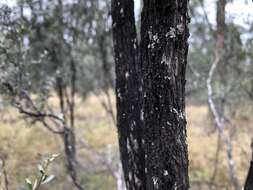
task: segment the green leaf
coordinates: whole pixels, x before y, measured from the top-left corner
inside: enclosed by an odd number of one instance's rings
[[[45,184],[49,183],[55,179],[55,176],[54,175],[50,175],[50,177],[49,175],[45,181],[42,181],[44,182],[40,184]]]
[[[57,157],[59,157],[60,154],[52,154],[50,158],[49,159],[50,162],[54,161]]]
[[[41,166],[43,165],[38,165],[38,168],[41,174],[44,175],[45,173],[45,171],[43,167]]]
[[[32,181],[31,183],[30,179],[26,178],[25,180],[27,185],[29,189],[30,190],[34,189],[33,188]]]
[[[46,180],[41,183],[41,184],[45,184],[49,183],[55,179],[55,176],[53,175],[49,175],[51,176],[48,176]]]

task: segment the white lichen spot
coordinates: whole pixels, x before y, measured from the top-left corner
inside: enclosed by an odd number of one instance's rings
[[[148,171],[146,167],[145,169],[145,173],[149,172]]]
[[[143,90],[142,86],[139,86],[139,91],[142,92]]]
[[[177,189],[178,185],[177,187],[177,182],[175,182],[174,186],[174,190],[178,190]]]
[[[184,113],[182,112],[180,112],[179,117],[180,119],[184,119],[185,117]]]
[[[134,180],[136,184],[140,184],[140,180],[136,175],[135,173],[134,176]]]
[[[132,174],[133,173],[129,172],[129,179],[131,182],[132,178]]]
[[[170,27],[170,28],[169,32],[168,32],[165,34],[166,38],[175,38],[176,36],[176,29],[172,27]]]
[[[129,153],[131,149],[130,143],[128,138],[126,139],[127,143],[127,149]]]
[[[164,176],[168,176],[168,170],[164,170],[163,174]]]
[[[119,87],[117,90],[117,96],[121,101],[122,98]]]
[[[148,31],[149,39],[150,40],[152,40],[152,35],[153,37],[152,32],[153,31]]]
[[[184,31],[184,27],[183,23],[181,23],[177,25],[177,30],[179,34],[182,34]]]
[[[179,114],[178,111],[174,108],[171,110],[178,115]]]
[[[161,62],[162,64],[166,64],[166,65],[170,66],[170,59],[168,59],[168,57],[164,54],[166,53],[163,53]]]
[[[136,139],[133,140],[134,145],[134,149],[137,151],[139,147],[138,143]]]
[[[169,126],[173,125],[168,121],[165,123]]]
[[[163,53],[161,63],[166,63],[166,55],[164,54]]]
[[[171,80],[171,77],[167,76],[165,76],[164,79],[167,80]]]
[[[136,43],[133,43],[134,50],[135,49],[137,48]]]
[[[136,127],[136,123],[135,120],[133,120],[130,126],[130,128],[133,132],[135,125]]]
[[[141,110],[140,117],[140,118],[143,122],[144,118],[144,112],[145,111]]]
[[[150,49],[154,49],[155,47],[155,42],[151,42],[151,44],[148,44],[148,48]]]
[[[156,35],[153,35],[153,40],[157,42],[159,41],[158,36],[158,34],[154,34]]]
[[[128,79],[129,77],[129,72],[126,72],[125,74],[125,78]]]
[[[153,182],[155,188],[158,189],[159,187],[158,181],[158,177],[153,176],[152,178]]]
[[[124,11],[122,7],[120,10],[121,15],[122,14],[124,14]]]

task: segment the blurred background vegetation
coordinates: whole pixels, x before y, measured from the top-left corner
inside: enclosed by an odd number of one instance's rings
[[[1,8],[0,15],[0,121],[0,189],[26,189],[25,179],[36,175],[37,165],[47,157],[54,153],[60,154],[56,161],[50,165],[50,172],[56,176],[52,183],[43,186],[42,189],[59,189],[66,190],[75,189],[75,182],[90,190],[121,190],[123,181],[117,146],[117,133],[115,125],[114,72],[111,32],[110,1],[103,0],[7,0],[0,3]],[[191,189],[235,189],[234,180],[238,181],[241,187],[243,185],[249,164],[251,152],[250,147],[253,129],[253,66],[252,62],[253,54],[253,15],[236,15],[228,8],[238,4],[253,7],[252,1],[227,0],[225,35],[224,61],[217,69],[213,77],[213,98],[218,110],[224,121],[224,133],[229,144],[224,142],[221,134],[217,129],[209,109],[206,82],[214,58],[216,25],[215,21],[216,7],[216,1],[208,0],[191,0],[190,12],[192,17],[190,27],[191,32],[188,64],[186,96],[187,100],[188,135]],[[234,167],[236,179],[231,178],[231,161]],[[140,17],[140,7],[136,7],[136,20]],[[61,133],[71,135],[62,137]]]

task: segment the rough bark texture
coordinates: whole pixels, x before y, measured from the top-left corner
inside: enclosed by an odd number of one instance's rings
[[[134,190],[138,189],[149,190],[157,189],[161,190],[174,189],[185,190],[189,188],[188,175],[188,160],[186,138],[185,95],[185,72],[187,60],[188,46],[187,40],[189,35],[187,26],[189,21],[188,12],[188,0],[165,1],[157,0],[144,0],[141,25],[141,37],[140,48],[137,47],[136,32],[134,16],[134,7],[133,0],[112,0],[113,33],[116,68],[117,117],[117,123],[119,134],[119,142],[121,157],[127,188],[129,190]]]
[[[244,190],[252,190],[253,188],[253,141],[252,139],[251,146],[251,151],[252,155],[249,169],[248,173],[244,187]]]
[[[139,96],[140,79],[137,73],[137,47],[136,32],[134,14],[134,4],[133,0],[112,0],[113,37],[116,69],[116,73],[117,117],[117,124],[119,136],[119,144],[123,169],[127,188],[131,190],[143,189],[144,163],[144,153],[141,144],[142,126],[140,118],[140,94]]]
[[[245,185],[244,190],[252,190],[253,188],[253,161],[251,161],[249,171],[247,176]]]
[[[185,82],[186,84],[185,73],[187,60],[188,46],[187,40],[189,35],[187,26],[189,21],[188,13],[188,0],[165,1],[157,0],[144,0],[144,5],[142,14],[141,37],[141,57],[143,78],[144,114],[144,122],[145,128],[144,133],[144,137],[146,184],[146,190],[157,189],[163,190],[168,189],[176,189],[185,190],[189,188],[188,175],[188,160],[186,138],[185,98]]]

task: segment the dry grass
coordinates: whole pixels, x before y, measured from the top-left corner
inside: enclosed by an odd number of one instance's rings
[[[1,111],[0,125],[1,129],[0,136],[0,140],[1,146],[0,151],[0,155],[7,154],[7,168],[10,180],[10,189],[16,189],[24,184],[24,179],[33,174],[36,169],[36,165],[40,159],[40,155],[46,155],[52,153],[61,152],[62,148],[61,143],[58,138],[48,132],[39,125],[30,126],[20,118],[19,114],[14,110],[10,108]],[[190,166],[190,177],[192,184],[210,181],[214,170],[214,163],[217,144],[217,132],[213,130],[212,123],[209,118],[207,106],[203,105],[201,106],[187,105],[188,131],[189,156]],[[101,100],[95,96],[91,96],[84,102],[80,99],[77,100],[77,108],[76,112],[77,124],[78,138],[86,139],[93,147],[100,149],[108,145],[117,143],[117,133],[108,116],[101,105]],[[253,125],[249,120],[237,119],[236,124],[239,126],[233,138],[233,154],[235,161],[238,176],[241,184],[243,184],[249,163],[249,147]],[[218,185],[223,186],[227,189],[231,189],[231,183],[228,176],[227,162],[224,145],[222,147],[219,158],[217,175],[215,181]],[[66,186],[69,182],[64,172],[64,168],[62,163],[63,157],[54,166],[53,171],[57,172],[58,178],[55,183],[50,189],[72,189],[72,186]],[[83,178],[88,185],[90,190],[98,188],[95,183],[109,183],[104,185],[103,190],[109,190],[114,189],[114,183],[105,174],[93,175],[93,178]],[[53,98],[50,100],[55,103],[57,99]],[[201,189],[205,189],[202,185]]]
[[[211,121],[209,117],[208,108],[207,106],[195,106],[187,105],[188,125],[188,136],[189,150],[190,172],[190,179],[194,184],[200,181],[209,182],[213,175],[215,162],[215,157],[217,149],[218,137],[217,131],[215,131]],[[253,127],[252,122],[242,120],[238,120],[234,122],[237,126],[236,131],[232,137],[233,151],[233,156],[235,161],[236,171],[237,176],[240,181],[241,185],[243,185],[247,171],[250,161],[250,149],[251,135],[249,132]],[[218,159],[217,172],[214,182],[220,186],[219,189],[232,189],[230,179],[228,175],[227,158],[226,151],[226,147],[222,143]],[[225,133],[228,134],[228,128]],[[207,189],[202,186],[201,189]],[[220,188],[223,186],[225,188]]]

